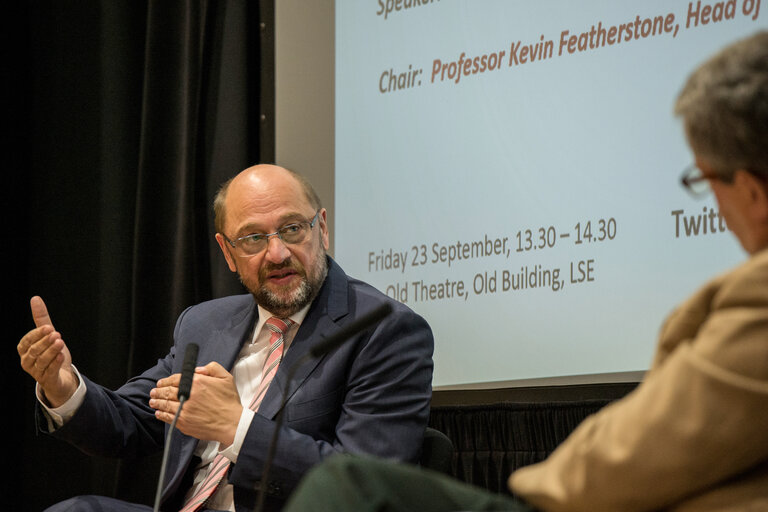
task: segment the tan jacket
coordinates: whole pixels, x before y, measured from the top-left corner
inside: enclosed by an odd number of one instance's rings
[[[768,250],[764,250],[729,273],[712,280],[670,314],[662,328],[653,364],[641,385],[629,395],[585,420],[545,461],[513,472],[508,483],[514,493],[544,511],[639,511],[643,510],[706,511],[768,511]]]

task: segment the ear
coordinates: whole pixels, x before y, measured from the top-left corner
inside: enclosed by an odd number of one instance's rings
[[[227,262],[229,268],[231,272],[237,272],[237,269],[234,258],[230,251],[230,247],[228,243],[224,238],[222,234],[216,233],[215,237],[218,244]]]
[[[319,225],[321,231],[321,235],[324,248],[327,251],[329,247],[329,233],[327,223],[327,210],[323,207],[320,212],[318,217]]]
[[[741,196],[746,203],[748,214],[752,220],[761,224],[768,224],[768,189],[765,182],[753,174],[743,170],[737,170],[734,175],[734,183],[741,192]]]

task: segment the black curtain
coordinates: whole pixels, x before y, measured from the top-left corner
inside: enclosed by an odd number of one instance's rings
[[[213,237],[212,198],[220,183],[252,163],[272,160],[273,148],[259,144],[264,138],[262,81],[270,81],[269,41],[264,39],[271,24],[271,2],[194,0],[35,0],[3,6],[4,158],[6,290],[10,290],[3,317],[10,326],[4,365],[13,382],[8,413],[13,428],[6,440],[11,457],[20,461],[20,471],[13,471],[4,508],[34,511],[76,494],[93,493],[152,503],[160,459],[121,462],[88,457],[46,436],[37,436],[33,419],[34,381],[20,369],[14,345],[33,326],[28,306],[31,295],[43,296],[56,328],[62,333],[80,372],[112,389],[168,352],[176,317],[186,306],[215,297],[243,291],[226,267]]]
[[[454,448],[451,474],[459,480],[500,494],[510,494],[507,484],[508,477],[515,469],[544,460],[588,416],[595,413],[614,399],[587,399],[564,402],[510,403],[505,402],[479,405],[433,406],[430,413],[429,425],[445,434],[453,442]]]

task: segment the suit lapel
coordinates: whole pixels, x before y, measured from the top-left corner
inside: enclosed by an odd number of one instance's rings
[[[216,361],[230,372],[245,340],[251,338],[257,317],[257,309],[252,298],[244,308],[233,313],[226,311],[225,314],[232,314],[232,323],[224,329],[210,332],[205,343],[200,344],[200,352],[197,365],[202,366],[212,361]],[[169,474],[166,478],[167,484],[182,478],[199,440],[180,433],[173,436],[170,460],[176,461],[169,466]],[[168,486],[163,491],[167,493],[172,486]]]
[[[201,353],[199,366],[211,361],[215,361],[231,372],[237,357],[245,343],[251,340],[258,315],[255,303],[251,300],[248,307],[234,315],[231,323],[227,328],[212,332],[210,342],[205,344],[205,351]]]
[[[338,265],[329,257],[329,268],[326,280],[285,355],[271,384],[259,408],[259,414],[272,420],[280,409],[284,393],[286,403],[325,357],[302,361],[314,345],[341,328],[336,322],[348,313],[347,277]],[[292,377],[289,372],[294,372]]]

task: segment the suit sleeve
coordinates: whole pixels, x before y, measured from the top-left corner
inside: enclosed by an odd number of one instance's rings
[[[85,398],[73,417],[62,426],[50,433],[55,437],[68,442],[87,454],[108,457],[139,457],[159,452],[163,447],[165,424],[155,418],[154,411],[148,406],[149,392],[155,385],[157,380],[170,374],[171,354],[166,359],[160,360],[155,367],[132,379],[116,391],[109,390],[81,375],[85,383],[86,391]],[[43,412],[38,410],[38,424],[42,425]]]
[[[663,330],[659,346],[665,352],[640,386],[628,396],[586,419],[546,461],[515,471],[509,481],[512,492],[545,511],[621,510],[626,511],[654,510],[672,505],[746,472],[768,459],[768,407],[768,369],[765,364],[768,353],[768,299],[765,295],[768,282],[755,283],[753,275],[750,279],[733,278],[715,292],[707,287],[673,315],[677,318]]]

